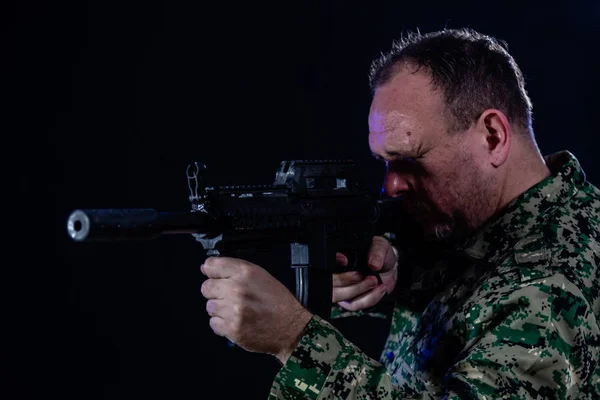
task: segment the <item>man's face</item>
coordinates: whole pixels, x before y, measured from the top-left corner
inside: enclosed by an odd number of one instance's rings
[[[387,83],[378,88],[373,99],[369,115],[369,144],[373,155],[386,162],[386,173],[383,185],[384,194],[393,197],[403,196],[406,210],[424,229],[427,236],[440,239],[461,239],[473,230],[487,218],[492,207],[491,176],[486,176],[480,146],[480,133],[471,129],[464,132],[450,133],[441,90],[434,90],[429,77],[422,69],[418,72],[404,67]]]

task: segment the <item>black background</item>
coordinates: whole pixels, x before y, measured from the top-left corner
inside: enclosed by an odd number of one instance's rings
[[[600,171],[595,159],[600,60],[600,6],[595,1],[547,2],[350,2],[338,1],[262,3],[255,2],[83,1],[24,1],[3,3],[2,22],[5,172],[8,225],[3,271],[2,344],[0,349],[1,397],[19,399],[40,395],[79,399],[172,398],[266,398],[279,365],[272,357],[228,349],[225,340],[212,334],[200,292],[202,252],[190,236],[171,236],[147,243],[75,244],[66,235],[65,220],[74,208],[148,207],[163,211],[189,210],[185,166],[194,160],[206,163],[213,179],[230,184],[271,183],[281,159],[352,158],[361,164],[369,186],[375,193],[381,184],[382,170],[371,160],[367,140],[367,116],[370,99],[367,76],[370,61],[407,30],[470,27],[507,41],[511,52],[523,70],[534,107],[534,128],[543,154],[568,149],[577,156],[592,183],[600,184]],[[346,332],[376,354],[380,342],[364,335],[360,324]]]

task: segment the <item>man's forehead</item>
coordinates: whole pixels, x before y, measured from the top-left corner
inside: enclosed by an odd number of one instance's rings
[[[375,125],[371,127],[368,140],[371,151],[376,158],[379,155],[387,159],[415,157],[415,154],[419,145],[419,140],[416,136],[410,129],[399,129],[398,124],[385,127],[385,123],[380,131]],[[400,114],[397,118],[403,118]]]
[[[404,110],[388,109],[383,109],[373,108],[369,114],[369,122],[370,128],[373,133],[382,133],[391,131],[399,126],[408,124],[414,121],[414,117],[405,111]]]
[[[376,90],[368,115],[369,135],[369,140],[372,150],[382,154],[391,154],[395,151],[409,155],[424,147],[433,139],[432,132],[438,132],[440,124],[445,124],[443,117],[444,108],[441,93],[433,89],[429,75],[422,71],[416,72],[409,72],[405,70],[400,72],[388,82],[384,84]]]

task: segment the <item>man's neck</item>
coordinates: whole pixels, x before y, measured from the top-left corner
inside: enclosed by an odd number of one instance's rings
[[[500,211],[516,198],[551,175],[551,172],[546,164],[544,159],[537,149],[530,146],[523,146],[511,159],[509,169],[508,169],[501,196],[497,205],[497,211]]]

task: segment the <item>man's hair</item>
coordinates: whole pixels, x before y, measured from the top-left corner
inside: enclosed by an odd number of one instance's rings
[[[419,32],[411,32],[398,41],[394,41],[391,50],[372,62],[369,77],[371,90],[374,95],[376,89],[390,81],[398,70],[404,66],[414,66],[418,69],[423,68],[430,75],[434,88],[441,89],[445,100],[448,121],[452,131],[463,131],[469,128],[486,109],[494,108],[503,112],[510,122],[524,128],[525,132],[532,133],[531,121],[532,105],[526,91],[522,72],[513,58],[508,52],[506,43],[468,28],[461,29],[449,29],[423,34]]]

